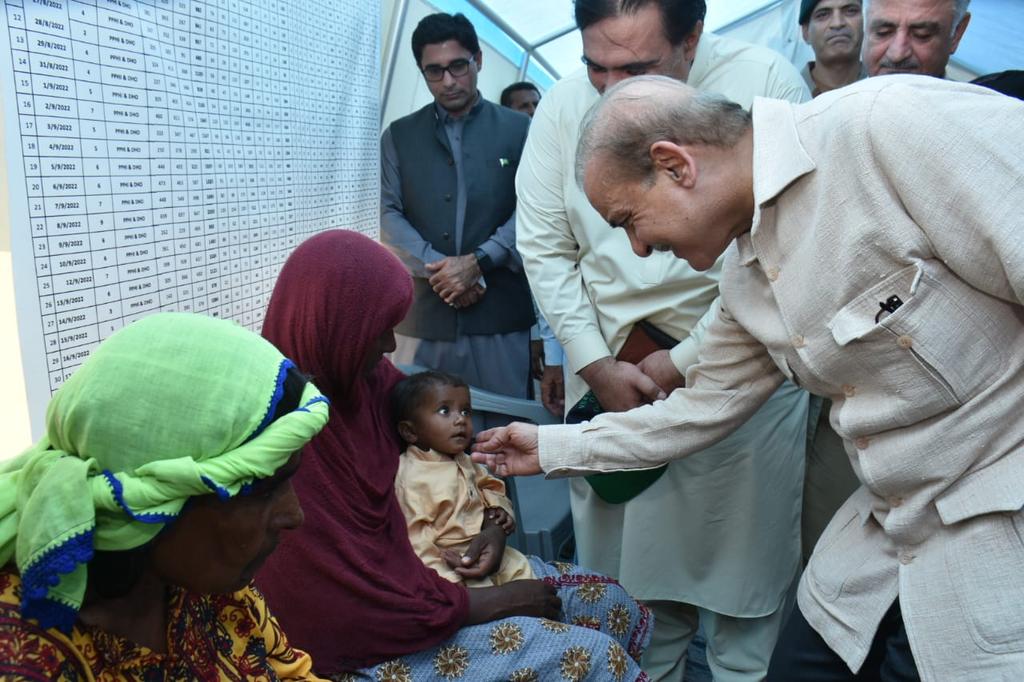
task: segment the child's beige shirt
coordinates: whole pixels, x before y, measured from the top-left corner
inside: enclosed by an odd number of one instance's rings
[[[411,544],[422,561],[446,579],[473,587],[500,585],[510,581],[534,577],[527,558],[515,549],[507,546],[498,571],[483,579],[465,581],[443,560],[442,551],[448,548],[464,554],[473,538],[480,534],[485,508],[492,507],[502,508],[510,515],[514,514],[510,500],[505,496],[505,484],[463,453],[453,457],[410,445],[401,457],[395,484],[396,494],[407,521]]]

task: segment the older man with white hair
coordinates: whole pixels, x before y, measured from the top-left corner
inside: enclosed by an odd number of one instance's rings
[[[863,60],[870,76],[900,73],[928,75],[943,78],[950,57],[956,50],[970,21],[969,0],[869,0],[866,21],[867,26]]]
[[[861,486],[836,514],[815,549],[798,589],[799,609],[786,625],[768,673],[771,682],[838,680],[1022,680],[1024,674],[1024,425],[1019,414],[1024,385],[1024,241],[1024,104],[978,87],[931,78],[896,77],[867,79],[803,105],[758,98],[749,115],[736,105],[662,77],[631,80],[609,91],[585,124],[577,167],[590,202],[610,224],[623,227],[638,256],[663,246],[698,269],[709,268],[724,251],[720,307],[683,387],[662,401],[624,413],[605,413],[584,424],[540,427],[520,423],[481,434],[473,459],[506,474],[575,475],[649,467],[696,452],[739,427],[787,378],[832,401],[831,424],[843,439]]]

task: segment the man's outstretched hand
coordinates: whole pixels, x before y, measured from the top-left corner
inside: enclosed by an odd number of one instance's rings
[[[514,422],[507,426],[488,430],[478,434],[472,453],[473,461],[486,466],[497,476],[521,476],[542,473],[539,463],[538,444],[538,426],[531,424]]]

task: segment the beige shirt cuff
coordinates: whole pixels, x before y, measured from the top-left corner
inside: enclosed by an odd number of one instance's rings
[[[599,332],[587,332],[578,335],[566,343],[563,347],[571,371],[575,374],[593,362],[612,355],[605,340]]]
[[[540,467],[550,479],[568,476],[578,473],[592,473],[597,471],[581,468],[584,449],[582,431],[582,426],[578,424],[540,426],[538,430],[538,450]]]
[[[606,460],[602,462],[593,462],[584,435],[588,421],[581,424],[566,424],[541,426],[538,430],[538,450],[540,466],[547,478],[558,478],[660,467],[664,462],[659,462],[643,466],[641,461],[631,462],[634,466],[623,466],[619,464],[611,464]],[[623,462],[628,461],[629,457],[623,457]]]
[[[674,365],[681,375],[685,376],[687,369],[697,363],[698,357],[699,344],[691,337],[687,337],[674,346],[670,351],[670,357]]]

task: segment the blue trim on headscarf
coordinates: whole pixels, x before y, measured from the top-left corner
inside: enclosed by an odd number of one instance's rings
[[[231,493],[226,489],[222,487],[210,478],[204,475],[200,477],[204,484],[214,492],[221,501],[228,501],[231,497]]]
[[[325,397],[321,395],[313,398],[303,405],[296,410],[296,411],[309,413],[309,409],[308,408],[317,403],[324,403],[330,406],[330,401]]]
[[[256,430],[246,441],[253,439],[268,426],[284,393],[284,386],[288,371],[296,365],[286,357],[281,363],[276,388],[266,415]],[[221,500],[226,500],[230,498],[230,493],[205,476],[201,478],[208,487],[216,493]],[[322,395],[311,399],[294,411],[309,413],[309,407],[320,402],[330,405],[330,401]],[[241,486],[238,496],[246,496],[251,494],[255,481],[251,481]]]
[[[166,523],[176,518],[177,515],[172,513],[158,513],[160,512],[137,514],[128,507],[123,497],[123,488],[122,484],[109,469],[105,469],[102,473],[111,488],[116,502],[131,519],[138,522],[154,524],[159,523]]]
[[[284,358],[279,367],[275,390],[272,396],[267,410],[262,420],[255,430],[246,440],[246,443],[260,434],[272,421],[278,405],[284,394],[284,386],[289,370],[296,366],[289,358]]]
[[[94,552],[93,543],[94,529],[90,528],[45,552],[21,573],[22,587],[22,603],[21,612],[24,617],[37,620],[43,628],[55,627],[66,633],[70,633],[77,618],[77,609],[47,597],[49,590],[59,584],[61,575],[73,572],[77,567],[90,561]]]
[[[28,602],[26,598],[22,601],[21,614],[23,618],[36,620],[43,629],[55,628],[70,636],[78,616],[78,610],[57,600],[44,599]]]

